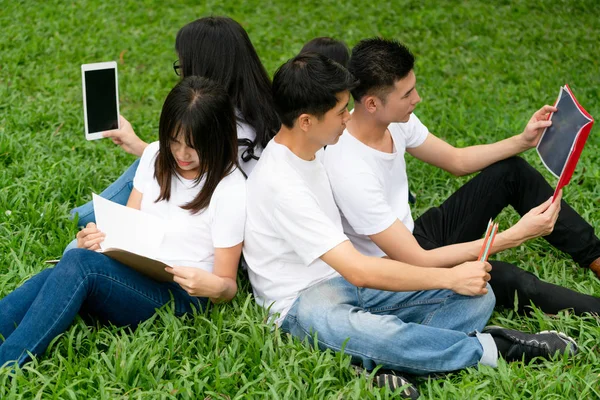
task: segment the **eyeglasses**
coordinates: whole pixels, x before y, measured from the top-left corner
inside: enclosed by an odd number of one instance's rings
[[[173,62],[173,69],[176,75],[179,76],[180,76],[180,72],[181,66],[179,64],[179,59],[178,59]]]

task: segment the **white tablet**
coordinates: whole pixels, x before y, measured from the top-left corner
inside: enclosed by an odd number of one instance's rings
[[[85,135],[87,140],[93,140],[102,138],[102,132],[120,128],[119,119],[118,83],[117,76],[117,65],[115,61],[89,64],[81,65],[82,75],[83,101],[84,109]]]

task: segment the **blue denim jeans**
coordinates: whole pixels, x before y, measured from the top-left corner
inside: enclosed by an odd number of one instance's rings
[[[133,188],[133,180],[140,161],[138,158],[118,179],[103,191],[100,195],[102,197],[118,204],[126,205]],[[90,222],[95,222],[95,216],[92,201],[91,201],[70,211],[72,216],[79,215],[78,225],[82,227],[86,226]]]
[[[361,363],[368,371],[380,365],[384,368],[418,375],[454,371],[480,363],[495,366],[497,362],[497,348],[490,335],[478,333],[486,325],[495,305],[494,295],[488,284],[488,295],[473,297],[463,296],[447,290],[438,290],[411,292],[393,292],[355,287],[340,276],[317,284],[303,291],[286,316],[281,326],[282,330],[301,340],[308,338],[311,344],[316,340],[320,348],[344,352],[351,355],[354,363]]]
[[[118,179],[102,192],[101,191],[100,196],[118,204],[126,205],[133,188],[133,181],[140,159],[137,159]],[[84,227],[90,222],[95,222],[95,215],[92,201],[89,202],[79,207],[75,208],[70,212],[73,218],[77,213],[79,217],[78,222],[79,227]],[[77,248],[77,241],[74,240],[68,244],[63,253],[63,254],[72,249]]]
[[[111,323],[117,326],[129,326],[134,328],[141,322],[151,317],[157,309],[173,300],[175,314],[179,316],[197,309],[204,309],[208,304],[208,299],[191,296],[176,283],[159,283],[114,260],[94,251],[82,249],[75,249],[65,255],[54,268],[44,270],[31,278],[18,288],[0,300],[0,334],[5,340],[0,346],[0,366],[15,361],[22,365],[29,360],[28,351],[37,356],[43,354],[51,341],[70,326],[78,313],[84,316],[92,316],[104,323]]]

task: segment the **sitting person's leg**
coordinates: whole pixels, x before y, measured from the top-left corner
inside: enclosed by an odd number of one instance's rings
[[[77,314],[83,309],[104,320],[119,326],[136,326],[153,315],[156,309],[168,303],[173,297],[175,306],[175,313],[179,315],[207,306],[207,300],[190,296],[176,283],[159,283],[97,252],[81,249],[77,249],[68,253],[47,277],[45,282],[15,330],[8,336],[0,347],[0,365],[14,361],[22,366],[29,358],[27,352],[37,355],[43,354],[52,339],[69,327]]]
[[[140,159],[137,159],[118,179],[104,190],[100,195],[102,197],[122,205],[126,205],[133,188],[133,181]],[[84,227],[90,222],[95,222],[95,217],[92,200],[91,201],[70,211],[72,216],[79,215],[78,224],[80,227]]]
[[[46,281],[49,275],[53,272],[52,268],[43,270],[26,281],[20,286],[0,300],[0,339],[2,341],[10,335],[20,323]]]
[[[460,296],[448,291],[404,292],[390,292],[367,289],[358,289],[340,277],[320,283],[306,290],[296,301],[282,323],[282,330],[302,340],[308,336],[311,343],[316,332],[320,347],[339,351],[343,348],[345,353],[350,354],[355,362],[361,362],[368,370],[380,365],[384,368],[416,374],[453,371],[482,363],[495,366],[497,355],[497,349],[491,336],[473,333],[483,329],[493,309],[494,297],[491,291],[486,296],[474,297]]]
[[[482,237],[490,218],[494,218],[506,205],[513,205],[520,214],[528,211],[527,206],[537,206],[537,200],[522,198],[527,189],[527,181],[535,181],[539,187],[545,187],[552,195],[552,190],[540,174],[520,158],[512,158],[492,165],[463,186],[438,207],[431,208],[415,221],[414,235],[422,248],[428,250],[448,245],[476,240]],[[492,268],[490,284],[497,294],[497,302],[499,306],[513,308],[515,292],[519,300],[519,311],[525,311],[531,301],[544,312],[553,314],[562,309],[573,308],[578,315],[587,312],[600,313],[599,299],[539,280],[536,276],[525,272],[516,267],[492,262],[498,268]],[[564,202],[555,230],[562,230],[555,238],[557,242],[567,243],[571,246],[581,246],[583,252],[594,253],[598,240],[593,233],[593,229]],[[573,230],[581,231],[594,237],[586,244],[578,243],[578,236]],[[518,178],[521,170],[530,170],[523,174],[535,177],[530,179]],[[563,296],[554,296],[559,291]],[[565,229],[566,225],[572,228]],[[540,196],[546,199],[545,195]]]
[[[580,293],[570,289],[543,281],[533,274],[508,263],[499,261],[490,261],[492,267],[490,284],[494,290],[497,306],[513,309],[516,299],[517,311],[521,313],[528,311],[532,303],[544,312],[550,314],[555,314],[564,309],[571,308],[576,315],[581,315],[585,313],[593,313],[600,314],[600,298]]]
[[[73,249],[78,248],[77,239],[75,239],[69,243],[66,247],[63,252],[63,255],[69,251]]]
[[[498,353],[508,361],[524,360],[529,361],[536,357],[548,358],[558,353],[574,354],[578,351],[574,340],[561,333],[552,332],[532,334],[496,327],[483,328],[493,310],[494,298],[492,290],[483,296],[466,297],[444,290],[413,292],[392,292],[358,288],[339,277],[319,283],[304,291],[291,307],[281,326],[282,330],[301,340],[308,338],[311,344],[316,340],[320,348],[344,352],[350,355],[355,363],[360,362],[368,370],[378,367],[419,375],[453,371],[480,364],[496,366]]]
[[[554,191],[541,174],[525,161],[517,156],[490,165],[464,185],[440,206],[429,210],[422,216],[428,227],[427,219],[432,218],[442,223],[437,232],[433,232],[434,238],[443,235],[445,241],[442,245],[471,241],[481,238],[490,218],[494,218],[509,204],[522,216],[551,197]],[[582,267],[587,268],[600,257],[600,239],[595,235],[593,227],[588,223],[571,207],[563,200],[559,216],[552,233],[544,238],[556,248],[567,253]],[[426,232],[425,236],[431,236],[431,232]]]

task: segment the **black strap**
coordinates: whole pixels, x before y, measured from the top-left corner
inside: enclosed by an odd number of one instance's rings
[[[242,161],[247,162],[251,160],[251,159],[258,160],[259,160],[259,157],[254,154],[254,151],[255,143],[249,139],[245,138],[240,138],[242,139],[238,139],[238,147],[241,146],[245,146],[246,148],[242,153],[241,157]]]

